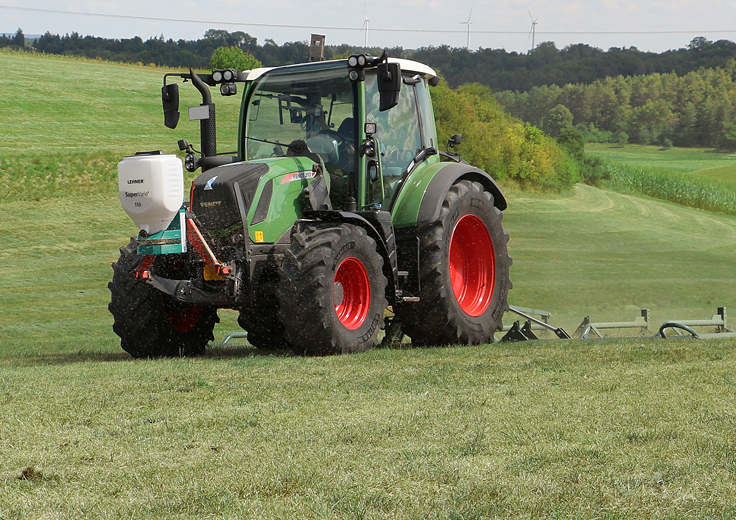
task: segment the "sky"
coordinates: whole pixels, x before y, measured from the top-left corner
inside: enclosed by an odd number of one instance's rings
[[[392,0],[223,0],[123,0],[0,0],[0,33],[15,33],[20,27],[26,35],[76,33],[114,39],[159,37],[190,40],[200,39],[208,29],[247,32],[262,44],[268,38],[280,45],[290,41],[308,41],[311,33],[325,34],[327,45],[348,44],[362,46],[415,48],[444,45],[455,47],[504,49],[525,53],[540,42],[553,41],[559,49],[571,44],[583,43],[606,50],[612,47],[635,47],[644,51],[660,52],[686,47],[693,38],[700,36],[712,41],[723,39],[736,41],[736,0],[651,0],[647,1],[611,0],[502,0],[479,2],[475,0]]]

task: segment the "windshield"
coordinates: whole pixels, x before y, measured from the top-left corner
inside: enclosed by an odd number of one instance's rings
[[[346,68],[339,68],[306,72],[282,71],[264,75],[255,85],[249,100],[245,148],[247,160],[260,159],[286,155],[289,144],[297,140],[305,141],[310,150],[320,156],[328,170],[340,169],[347,173],[355,171],[354,141],[356,132],[355,107],[355,86],[348,80]]]

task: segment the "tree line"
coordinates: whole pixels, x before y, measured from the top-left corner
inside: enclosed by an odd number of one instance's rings
[[[584,44],[576,44],[557,49],[554,42],[544,42],[528,53],[507,52],[503,49],[481,49],[470,51],[464,48],[451,48],[447,46],[428,47],[409,52],[412,59],[426,63],[440,71],[452,88],[469,83],[478,83],[488,86],[495,92],[507,90],[527,91],[536,86],[564,85],[570,83],[588,84],[610,76],[635,76],[656,73],[674,73],[681,75],[702,68],[722,67],[736,52],[736,43],[725,40],[713,42],[698,36],[684,48],[658,53],[640,51],[635,47],[611,48],[606,51]]]
[[[83,36],[76,32],[64,35],[53,34],[48,32],[33,41],[28,41],[24,36],[21,28],[14,36],[0,35],[0,48],[8,47],[32,50],[49,54],[64,55],[126,63],[139,63],[166,67],[206,69],[214,52],[221,47],[236,47],[254,56],[260,61],[270,66],[303,62],[308,60],[308,45],[304,42],[289,42],[279,46],[272,40],[267,39],[263,45],[258,45],[257,39],[244,32],[230,32],[222,30],[208,30],[201,40],[181,40],[165,39],[163,35],[145,40],[138,36],[128,39],[108,39],[91,36]]]
[[[644,52],[634,47],[612,48],[604,50],[584,44],[570,45],[558,50],[553,42],[544,42],[528,53],[509,52],[504,49],[478,49],[454,48],[446,45],[422,47],[418,49],[388,48],[389,56],[417,60],[437,69],[452,88],[469,83],[481,83],[496,92],[508,90],[524,92],[538,86],[562,85],[579,83],[586,84],[611,76],[635,76],[656,73],[673,73],[683,75],[701,68],[723,67],[736,53],[736,43],[726,40],[713,42],[698,36],[685,47],[660,53]],[[82,35],[75,33],[63,35],[47,33],[32,42],[26,42],[20,28],[15,36],[0,36],[0,46],[30,47],[40,52],[96,58],[122,62],[152,64],[160,66],[206,68],[213,53],[218,47],[237,47],[253,56],[266,66],[277,66],[308,61],[309,49],[307,41],[296,41],[279,44],[268,38],[261,45],[256,38],[244,32],[209,29],[199,40],[167,39],[162,35],[144,40],[139,37],[118,40]],[[357,52],[381,53],[381,47],[364,48],[343,44],[325,46],[325,59],[347,56]]]
[[[736,126],[732,123],[736,110],[736,61],[732,58],[722,67],[700,69],[683,75],[672,73],[657,73],[640,76],[618,76],[597,80],[590,84],[573,84],[532,87],[528,92],[506,91],[496,93],[496,99],[511,115],[538,126],[555,137],[574,124],[588,141],[609,141],[682,146],[736,147]]]
[[[25,36],[22,30],[18,29],[16,33],[12,36],[4,34],[0,34],[0,48],[9,47],[21,48],[25,48],[26,43]]]

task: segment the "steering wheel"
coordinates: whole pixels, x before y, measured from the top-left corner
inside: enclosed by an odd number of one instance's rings
[[[306,157],[318,164],[321,162],[320,157],[310,149],[308,145],[305,141],[301,140],[293,140],[289,145],[286,154],[287,157],[294,157],[299,156]]]
[[[346,171],[350,170],[351,163],[355,156],[355,148],[354,144],[347,140],[348,139],[336,131],[331,129],[323,129],[317,135],[325,135],[334,138],[337,142],[339,156],[337,166]]]
[[[337,131],[327,128],[324,129],[319,131],[317,135],[326,135],[330,136],[334,138],[338,141],[338,147],[341,143],[346,142],[346,139],[340,134]]]

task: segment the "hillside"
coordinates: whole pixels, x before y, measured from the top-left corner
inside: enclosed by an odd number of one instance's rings
[[[43,154],[62,151],[89,152],[102,150],[120,153],[130,153],[141,147],[147,149],[162,149],[169,153],[177,150],[176,143],[181,137],[198,142],[198,126],[183,124],[174,131],[164,128],[160,94],[163,74],[170,70],[151,67],[128,66],[97,60],[85,60],[53,56],[0,52],[0,67],[7,75],[1,86],[0,106],[5,136],[0,144],[0,156],[7,157],[30,152]],[[236,96],[221,99],[218,95],[218,120],[224,128],[229,124],[236,124],[240,99]],[[198,105],[202,101],[195,89],[181,89],[181,108]],[[33,82],[34,71],[40,68],[51,71],[52,80],[43,82]],[[231,139],[222,143],[225,148],[235,146],[236,129],[232,133],[223,132]]]
[[[176,130],[164,128],[160,97],[162,76],[170,69],[116,64],[104,61],[0,51],[0,66],[10,76],[1,88],[0,109],[4,110],[5,139],[0,145],[0,200],[36,199],[55,195],[89,191],[97,183],[114,181],[116,157],[141,151],[162,150],[167,153],[178,153],[177,141],[183,138],[199,148],[199,124],[186,121],[186,107],[200,105],[201,97],[195,88],[180,88],[181,121]],[[576,168],[565,156],[554,140],[505,113],[486,89],[479,92],[471,86],[451,91],[445,84],[432,89],[440,143],[444,144],[452,133],[464,133],[466,138],[461,152],[474,164],[491,172],[499,181],[524,186],[558,190],[570,187],[577,177]],[[222,153],[237,150],[237,131],[241,97],[215,95],[218,129],[218,151]],[[32,90],[25,87],[34,80],[35,70],[42,66],[54,71],[54,81],[42,84]]]
[[[599,321],[633,320],[642,308],[651,308],[654,322],[697,315],[710,318],[718,306],[732,306],[730,292],[736,281],[736,264],[732,252],[736,246],[736,217],[712,214],[665,202],[578,185],[571,196],[551,197],[516,194],[505,215],[505,223],[512,237],[508,248],[514,258],[512,304],[549,310],[558,316],[564,327],[575,328],[586,314]]]
[[[167,153],[178,153],[177,141],[183,138],[193,143],[199,144],[198,124],[181,124],[175,131],[164,127],[160,96],[163,75],[168,69],[115,64],[109,62],[0,51],[0,68],[7,74],[0,88],[0,122],[3,138],[0,144],[0,200],[37,199],[46,197],[84,195],[106,189],[113,190],[116,185],[116,164],[121,157],[140,151],[161,150]],[[217,119],[220,127],[218,149],[224,151],[236,149],[240,97],[217,98]],[[182,122],[186,122],[186,107],[199,105],[201,101],[196,89],[181,89]],[[53,71],[53,81],[36,83],[33,75],[39,69]]]

